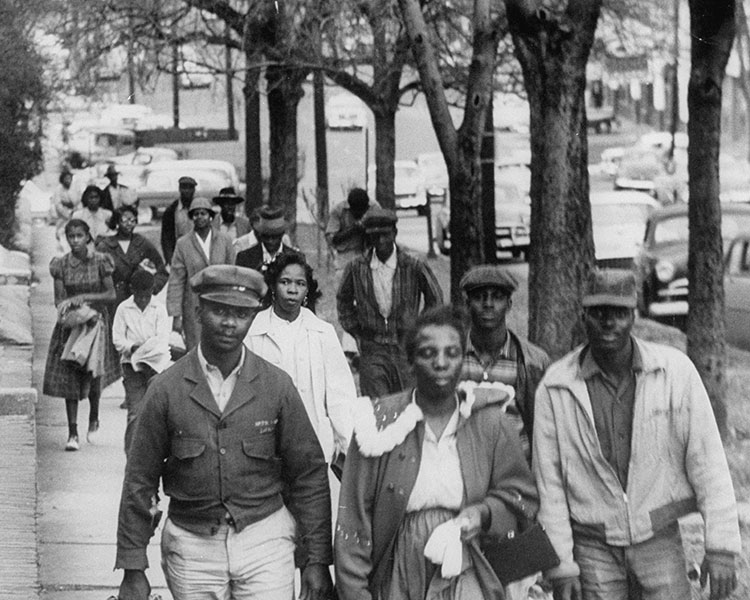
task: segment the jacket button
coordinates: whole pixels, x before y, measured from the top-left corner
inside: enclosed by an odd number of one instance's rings
[[[226,450],[225,448],[221,448],[219,451],[219,452],[221,455],[225,455],[226,454]]]
[[[389,483],[387,484],[387,488],[389,491],[393,491],[395,489],[395,485],[393,483]]]

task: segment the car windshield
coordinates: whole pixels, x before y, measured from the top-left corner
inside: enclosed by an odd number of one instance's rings
[[[659,245],[663,244],[682,243],[688,244],[688,215],[680,215],[661,220],[656,223],[653,236],[654,244]],[[724,213],[722,216],[722,236],[725,246],[734,238],[740,234],[750,233],[750,214],[730,214]]]
[[[495,188],[495,205],[512,203],[521,204],[525,204],[524,199],[519,190],[518,187],[512,184],[500,183],[496,183]]]
[[[395,177],[399,179],[409,179],[415,177],[417,174],[417,166],[395,166],[394,170],[395,172]]]

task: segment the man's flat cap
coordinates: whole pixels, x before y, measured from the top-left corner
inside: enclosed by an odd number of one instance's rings
[[[194,275],[190,280],[191,289],[197,293],[200,298],[222,304],[241,307],[257,308],[268,290],[263,277],[258,271],[234,265],[219,264],[208,266]]]
[[[394,211],[376,206],[374,206],[368,210],[363,220],[363,225],[366,232],[373,232],[381,230],[389,230],[395,226],[398,220],[396,213]]]
[[[188,215],[191,216],[193,211],[200,209],[204,209],[208,211],[212,216],[216,214],[216,208],[207,198],[203,197],[194,197],[190,204],[188,211]]]
[[[486,287],[495,287],[499,288],[509,295],[513,293],[518,287],[518,283],[511,273],[497,265],[484,264],[473,267],[465,273],[460,282],[460,286],[463,291],[467,293],[473,290]]]
[[[582,301],[583,307],[602,306],[618,306],[633,308],[637,307],[637,288],[635,274],[629,269],[597,269],[592,276]]]
[[[178,185],[181,186],[187,186],[196,187],[197,183],[195,179],[191,177],[187,176],[183,176],[178,179]]]

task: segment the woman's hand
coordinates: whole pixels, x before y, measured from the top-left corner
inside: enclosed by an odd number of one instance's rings
[[[79,296],[75,296],[73,297],[67,298],[61,302],[59,306],[59,310],[63,313],[71,309],[81,307],[85,302],[83,298]]]
[[[467,541],[472,539],[481,533],[485,529],[489,519],[489,509],[484,505],[479,504],[466,507],[457,515],[456,520],[460,527],[462,540]]]

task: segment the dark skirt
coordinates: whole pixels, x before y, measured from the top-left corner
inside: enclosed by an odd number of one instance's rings
[[[56,323],[51,336],[44,374],[43,391],[45,395],[70,399],[82,399],[86,396],[91,380],[90,374],[83,368],[72,362],[60,360],[71,330],[63,328],[60,324]],[[112,343],[111,322],[108,308],[97,307],[103,315],[105,326],[102,347],[105,352],[103,371],[100,381],[102,390],[121,377],[120,358]]]

